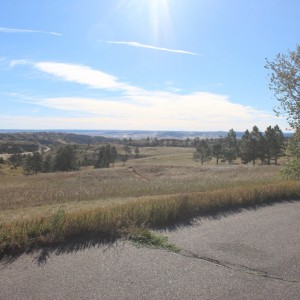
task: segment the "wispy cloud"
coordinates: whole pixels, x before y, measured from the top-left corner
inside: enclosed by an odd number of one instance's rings
[[[110,129],[108,125],[111,124],[112,119],[107,117],[93,117],[95,118],[87,117],[64,117],[44,116],[30,115],[32,116],[24,115],[13,115],[5,114],[0,114],[0,128],[3,129],[42,129],[46,130],[49,129],[101,129]]]
[[[144,44],[137,42],[116,41],[115,41],[105,41],[108,43],[113,44],[117,44],[130,46],[137,47],[146,48],[155,50],[171,52],[176,53],[186,54],[193,55],[200,55],[200,54],[188,51],[182,50],[170,49],[168,48],[158,47],[151,45]]]
[[[0,27],[0,32],[5,33],[37,33],[48,34],[58,36],[62,36],[62,34],[61,33],[45,31],[36,30],[26,29],[12,28]]]
[[[228,130],[232,128],[239,131],[243,131],[250,128],[255,124],[263,131],[267,126],[277,124],[282,128],[287,128],[284,120],[275,119],[271,113],[256,110],[252,108],[232,103],[224,96],[212,94],[198,93],[200,94],[186,95],[181,97],[175,103],[172,98],[156,99],[153,97],[151,105],[145,106],[134,103],[127,103],[123,101],[117,102],[101,98],[83,98],[69,97],[49,98],[35,101],[35,105],[41,108],[41,112],[48,108],[55,109],[61,112],[66,111],[65,116],[58,117],[52,116],[47,116],[41,117],[35,114],[30,115],[16,116],[0,115],[2,128],[36,128],[47,129],[51,128],[80,129],[117,129],[162,130],[202,130],[206,131],[215,130]]]
[[[253,108],[230,102],[226,96],[202,92],[186,95],[178,95],[171,93],[162,93],[159,98],[156,94],[150,96],[146,94],[148,105],[143,105],[144,98],[140,101],[140,96],[132,97],[134,101],[130,102],[120,101],[118,102],[103,98],[89,98],[67,97],[51,98],[39,100],[37,104],[46,107],[63,111],[74,112],[78,112],[90,114],[93,120],[103,117],[110,120],[110,124],[103,124],[101,121],[101,128],[110,128],[113,123],[116,128],[133,129],[133,128],[142,129],[169,130],[173,129],[180,130],[216,130],[234,128],[237,130],[244,130],[256,124],[260,128],[264,129],[269,125],[274,123],[274,116],[270,113],[257,110]],[[121,98],[118,100],[125,100]]]
[[[101,96],[93,98],[89,97],[71,97],[67,95],[60,97],[39,97],[25,100],[29,104],[45,109],[49,108],[67,112],[75,117],[63,118],[50,118],[43,119],[32,116],[27,118],[30,125],[35,121],[36,128],[49,128],[56,126],[61,128],[104,129],[118,129],[179,130],[224,130],[232,128],[236,130],[244,130],[256,124],[260,129],[264,129],[268,126],[277,124],[281,127],[286,127],[284,120],[276,119],[272,112],[267,112],[255,109],[251,107],[232,102],[228,96],[212,93],[202,92],[188,93],[173,91],[153,91],[140,88],[122,81],[117,77],[89,67],[81,65],[52,62],[40,62],[36,63],[30,63],[33,67],[45,73],[50,74],[61,80],[72,82],[96,89],[102,89]],[[113,96],[105,91],[115,90]],[[83,114],[83,118],[77,118],[79,112]],[[21,60],[20,64],[29,63]],[[45,124],[48,119],[47,127]]]
[[[20,65],[29,65],[33,64],[28,60],[22,59],[17,59],[19,60],[14,60],[10,61],[9,66],[13,68],[14,67]]]
[[[33,63],[33,66],[37,69],[46,73],[51,74],[62,79],[66,81],[79,83],[87,86],[91,88],[100,89],[120,90],[133,92],[136,91],[137,93],[137,88],[126,83],[120,82],[117,77],[98,70],[93,69],[89,67],[75,64],[70,64],[54,62],[42,62],[38,63]],[[20,60],[20,63],[24,64],[24,60]]]

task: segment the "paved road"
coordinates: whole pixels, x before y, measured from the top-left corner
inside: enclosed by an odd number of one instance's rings
[[[81,245],[82,249],[69,248],[61,249],[51,253],[24,255],[10,263],[0,263],[0,299],[115,299],[245,299],[300,300],[300,202],[291,202],[278,204],[253,211],[245,211],[216,219],[201,219],[192,226],[179,228],[175,231],[165,231],[161,234],[168,235],[170,240],[183,249],[179,254],[156,249],[138,248],[128,242],[119,242],[110,247],[106,245],[91,246]]]

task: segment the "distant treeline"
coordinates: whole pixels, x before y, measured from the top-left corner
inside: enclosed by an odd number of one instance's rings
[[[55,155],[45,154],[36,151],[31,154],[22,154],[20,153],[11,155],[8,160],[12,167],[16,168],[22,166],[25,174],[27,175],[32,174],[36,174],[40,172],[46,173],[60,171],[71,171],[78,170],[80,166],[93,166],[96,168],[106,168],[110,167],[110,164],[114,164],[117,159],[124,162],[128,159],[128,155],[118,155],[117,151],[115,147],[108,144],[103,146],[93,153],[92,157],[88,158],[86,154],[81,160],[79,156],[76,145],[69,145],[61,146],[57,151]],[[4,163],[3,158],[0,163]]]
[[[241,139],[237,139],[235,131],[231,129],[225,138],[213,140],[198,140],[196,143],[196,150],[193,154],[193,159],[201,161],[202,164],[214,157],[216,158],[216,163],[218,164],[220,160],[231,164],[238,158],[240,158],[241,162],[245,164],[251,162],[254,166],[257,160],[259,160],[261,164],[266,164],[270,165],[272,160],[276,164],[280,156],[284,155],[285,141],[284,135],[280,128],[277,125],[273,127],[269,126],[263,133],[255,125],[251,131],[246,130]]]
[[[28,132],[20,132],[18,133],[0,133],[0,153],[6,153],[10,154],[26,152],[33,152],[39,150],[39,145],[52,146],[58,146],[62,144],[68,143],[75,144],[86,144],[107,143],[116,142],[116,140],[107,138],[100,136],[96,136],[80,135],[69,133],[43,132],[36,132],[32,133]]]
[[[59,145],[55,154],[41,153],[37,151],[38,146],[34,143],[28,144],[32,147],[9,148],[14,150],[9,159],[10,164],[14,167],[22,166],[26,175],[41,172],[70,171],[77,170],[82,166],[93,166],[96,168],[108,168],[117,161],[121,161],[124,165],[127,160],[141,157],[139,147],[155,147],[159,146],[172,147],[191,147],[195,148],[192,159],[203,163],[215,157],[217,165],[221,161],[230,164],[234,163],[238,159],[243,163],[247,163],[252,162],[253,166],[258,160],[262,164],[277,164],[278,158],[283,155],[286,144],[286,140],[280,128],[276,125],[275,127],[269,126],[263,133],[255,125],[250,132],[247,129],[240,139],[237,138],[236,132],[232,129],[228,132],[227,136],[213,139],[201,139],[197,137],[193,139],[180,140],[176,139],[166,139],[148,138],[141,140],[123,139],[114,144],[122,144],[123,148],[122,154],[117,153],[116,146],[113,146],[108,143],[91,152],[89,145],[87,150],[78,149],[79,145],[69,144],[63,146]],[[76,140],[75,134],[63,134],[65,141],[69,137]],[[81,142],[85,141],[89,141],[88,136],[77,136]],[[28,155],[21,154],[25,151],[33,153]],[[54,138],[50,134],[49,138]],[[61,137],[62,134],[56,134]]]
[[[38,144],[30,142],[26,143],[26,142],[21,143],[19,142],[17,143],[10,142],[6,143],[0,143],[0,154],[6,153],[10,154],[26,152],[33,152],[38,150],[39,148]]]
[[[130,137],[128,138],[111,138],[100,136],[91,136],[84,134],[80,134],[61,132],[54,132],[27,132],[5,133],[0,133],[0,153],[10,153],[8,154],[27,152],[35,152],[40,147],[37,145],[54,146],[60,146],[65,144],[94,145],[98,143],[127,145],[131,147],[154,147],[158,146],[175,147],[196,147],[198,141],[204,139],[212,144],[217,140],[223,140],[226,136],[226,132],[215,132],[211,133],[214,137],[207,138],[206,136],[209,136],[209,132],[199,132],[199,137],[181,139],[183,132],[158,132],[160,138],[156,137],[138,138],[134,139]],[[237,140],[241,140],[243,133],[239,132],[236,132],[236,136]],[[163,138],[163,134],[175,137]],[[284,134],[287,138],[290,135]]]

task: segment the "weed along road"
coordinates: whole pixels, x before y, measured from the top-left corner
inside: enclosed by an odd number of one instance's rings
[[[138,246],[128,241],[119,241],[112,245],[80,242],[54,249],[24,255],[11,261],[1,261],[0,266],[0,299],[111,299],[249,299],[296,300],[300,299],[300,201],[293,201],[266,206],[255,210],[244,210],[238,213],[224,214],[217,217],[200,219],[192,225],[180,227],[174,230],[157,232],[168,237],[170,243],[174,243],[181,251],[175,252]]]

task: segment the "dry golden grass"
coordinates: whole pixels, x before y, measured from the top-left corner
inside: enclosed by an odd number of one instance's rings
[[[124,168],[120,162],[114,168],[106,169],[86,168],[76,172],[65,172],[24,176],[20,170],[11,170],[5,165],[0,170],[0,253],[8,253],[15,250],[22,250],[30,246],[55,243],[76,235],[93,233],[118,235],[121,229],[126,232],[134,226],[146,225],[151,226],[166,225],[198,214],[232,207],[249,205],[282,199],[300,198],[300,182],[286,181],[282,180],[278,175],[280,167],[276,166],[264,166],[222,165],[216,166],[214,161],[203,166],[192,160],[192,149],[186,148],[157,148],[140,148],[141,154],[148,157],[128,161]]]
[[[294,182],[285,182],[267,185],[263,184],[254,186],[221,190],[174,195],[153,197],[148,199],[129,201],[122,204],[118,204],[81,211],[73,212],[68,212],[63,208],[58,209],[57,212],[51,215],[42,215],[23,220],[0,223],[0,255],[11,253],[17,251],[22,251],[29,247],[38,247],[44,245],[48,245],[55,244],[61,241],[65,241],[78,235],[86,235],[95,234],[105,236],[118,236],[121,234],[128,234],[132,228],[143,226],[155,227],[168,225],[200,214],[212,212],[225,209],[267,203],[275,200],[288,199],[299,199],[300,195],[300,181]]]
[[[95,201],[102,203],[119,200],[123,201],[128,198],[172,194],[206,191],[237,186],[241,186],[259,182],[272,182],[280,180],[278,174],[279,168],[275,166],[215,166],[209,165],[203,167],[194,162],[189,166],[172,164],[168,165],[153,164],[148,161],[141,162],[137,160],[133,162],[128,162],[126,166],[107,169],[86,169],[79,172],[66,172],[25,176],[0,176],[0,183],[0,219],[4,210],[13,210],[39,206]]]

